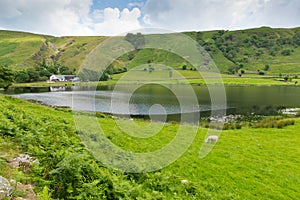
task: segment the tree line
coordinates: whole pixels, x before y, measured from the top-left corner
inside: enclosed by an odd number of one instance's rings
[[[76,72],[71,70],[68,67],[59,65],[51,65],[41,64],[35,67],[31,67],[24,69],[16,71],[14,71],[9,67],[6,65],[0,65],[0,88],[7,88],[12,85],[13,82],[20,83],[26,83],[31,82],[44,81],[48,80],[50,76],[54,74],[68,75],[72,75]]]

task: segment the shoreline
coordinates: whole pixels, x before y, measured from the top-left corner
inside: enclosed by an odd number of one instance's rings
[[[277,86],[300,87],[300,84],[296,84],[292,82],[281,82],[277,81],[272,83],[250,82],[245,83],[233,82],[226,80],[221,83],[219,81],[217,82],[205,83],[204,79],[188,79],[186,83],[186,80],[179,80],[173,81],[175,80],[167,81],[146,81],[142,84],[159,84],[180,85],[185,85],[189,84],[195,86],[215,85],[234,86],[240,86],[244,87],[251,86]],[[121,81],[113,80],[115,81],[95,82],[90,82],[72,83],[68,82],[48,83],[44,82],[22,83],[18,83],[14,84],[9,88],[30,87],[34,88],[49,87],[61,87],[82,86],[109,86],[118,84],[131,85],[141,84],[143,82],[139,81]],[[252,79],[258,81],[263,79]],[[237,80],[241,80],[243,79],[239,79]]]

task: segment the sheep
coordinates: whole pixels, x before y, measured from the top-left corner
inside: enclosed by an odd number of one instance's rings
[[[218,136],[214,135],[210,135],[212,136],[208,136],[205,140],[205,143],[216,143],[218,140]]]
[[[182,184],[187,184],[188,182],[188,180],[184,180],[186,179],[182,180],[181,181]]]

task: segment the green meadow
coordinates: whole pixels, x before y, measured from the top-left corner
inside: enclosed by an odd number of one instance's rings
[[[156,134],[148,138],[139,138],[128,135],[120,126],[130,124],[131,120],[119,119],[119,124],[111,115],[97,114],[96,120],[101,127],[104,136],[114,144],[127,151],[142,153],[154,151],[163,147],[175,137],[179,127],[183,128],[187,137],[196,128],[196,135],[192,143],[185,153],[177,160],[159,171],[139,174],[126,173],[107,167],[97,160],[80,140],[81,134],[92,135],[88,132],[83,133],[74,125],[74,116],[71,110],[59,108],[51,108],[8,97],[0,96],[0,153],[0,176],[10,177],[20,182],[33,185],[40,199],[181,199],[299,199],[300,171],[300,153],[299,149],[300,141],[300,120],[296,118],[293,125],[286,126],[282,128],[252,128],[246,124],[240,129],[230,130],[223,130],[218,142],[209,154],[203,158],[199,158],[199,152],[207,133],[207,129],[202,127],[191,127],[187,124],[180,125],[175,123],[164,124],[136,119],[133,121],[143,128],[135,130],[146,130],[143,134],[148,135],[147,131],[158,130]],[[40,164],[34,165],[29,172],[24,172],[20,169],[12,168],[8,161],[21,153],[26,153],[38,159]],[[94,117],[92,113],[78,113],[85,118]],[[25,196],[22,192],[14,192],[12,197]],[[182,179],[188,182],[182,183]]]

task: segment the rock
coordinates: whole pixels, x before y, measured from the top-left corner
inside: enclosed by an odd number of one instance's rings
[[[18,197],[14,200],[27,200],[21,197]]]
[[[220,123],[226,123],[233,122],[239,120],[243,118],[243,116],[239,115],[229,115],[225,116],[217,116],[213,117],[213,116],[209,118],[210,123],[211,122]]]
[[[10,185],[7,179],[1,176],[0,177],[0,199],[2,199],[6,197],[8,197],[12,194],[13,190],[13,189]]]
[[[289,108],[285,109],[279,110],[279,113],[287,115],[298,115],[300,112],[300,108]]]
[[[10,184],[12,185],[16,185],[17,183],[17,181],[13,179],[10,179]]]
[[[26,154],[21,154],[17,157],[12,159],[13,160],[9,163],[11,163],[12,167],[17,168],[21,167],[25,173],[26,172],[29,171],[32,165],[35,164],[39,164],[38,160],[37,159],[30,156]]]
[[[35,194],[33,190],[33,186],[29,184],[26,185],[21,183],[17,183],[16,187],[18,191],[22,192],[20,193],[27,194],[22,197],[18,197],[17,199],[22,200],[38,200],[38,198],[36,194]]]

